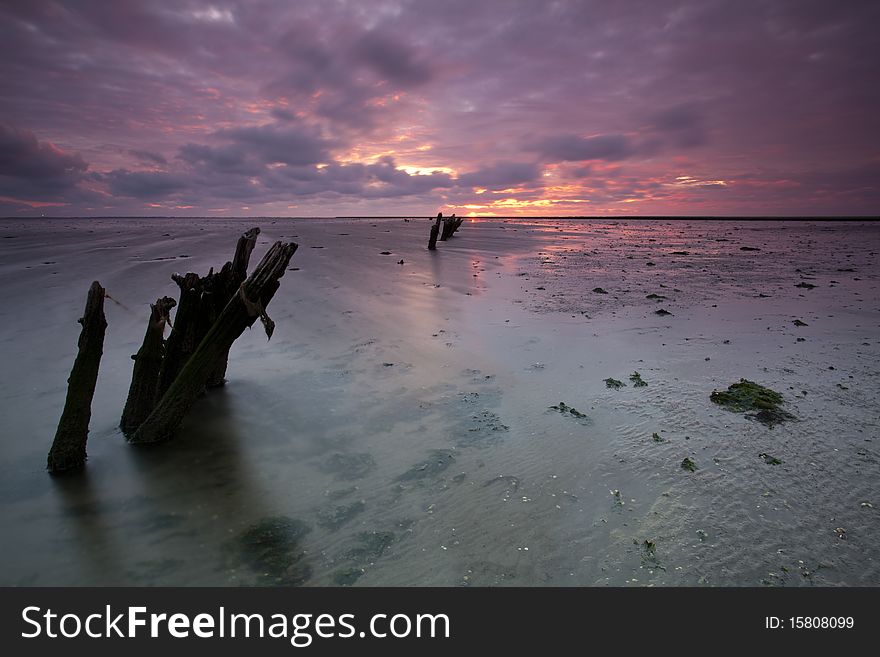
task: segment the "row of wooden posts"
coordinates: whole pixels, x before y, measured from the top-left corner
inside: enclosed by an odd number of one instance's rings
[[[456,218],[455,213],[449,217],[443,217],[442,213],[438,213],[435,223],[432,225],[429,237],[428,250],[435,250],[437,241],[439,236],[440,241],[445,241],[452,236],[456,232],[463,222],[463,218]]]
[[[280,280],[299,245],[293,242],[275,242],[249,277],[246,271],[260,230],[254,227],[239,238],[233,258],[215,273],[213,267],[205,277],[191,272],[183,276],[175,273],[172,278],[179,288],[179,300],[164,296],[152,304],[143,343],[135,356],[131,383],[119,426],[130,443],[156,443],[171,438],[194,402],[206,389],[224,385],[230,347],[237,338],[259,318],[270,339],[276,326],[265,311],[280,286]],[[82,327],[78,342],[78,352],[69,378],[65,404],[47,460],[47,469],[53,473],[76,471],[84,467],[91,411],[107,325],[104,313],[105,290],[96,280],[90,287],[83,316],[78,320]],[[428,248],[435,251],[437,238],[445,242],[461,225],[463,219],[439,215],[431,228]],[[173,326],[166,341],[164,335],[166,326]],[[173,325],[169,313],[176,307]]]
[[[249,260],[260,231],[255,227],[240,236],[233,259],[216,272],[212,268],[205,277],[192,273],[171,276],[180,288],[179,301],[164,296],[152,304],[142,347],[135,353],[131,385],[120,423],[122,431],[131,443],[152,443],[170,438],[189,409],[205,388],[223,384],[230,346],[248,328],[260,317],[270,338],[275,325],[265,310],[280,285],[280,281],[298,244],[275,242],[251,274],[247,276]],[[90,286],[83,318],[77,356],[70,375],[65,405],[47,461],[49,472],[57,473],[81,469],[85,463],[88,428],[107,322],[103,310],[105,291],[97,281]],[[164,329],[170,323],[170,310],[176,306],[177,310],[170,336],[164,340]]]

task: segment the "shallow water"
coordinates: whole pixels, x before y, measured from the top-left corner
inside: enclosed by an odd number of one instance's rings
[[[819,222],[490,220],[468,223],[435,253],[426,252],[427,220],[102,220],[0,221],[3,331],[0,342],[7,375],[0,380],[2,585],[106,584],[513,585],[880,585],[878,428],[880,317],[877,280],[880,226],[869,223]],[[277,238],[301,244],[268,311],[278,326],[270,343],[257,326],[232,347],[227,386],[200,399],[174,442],[149,448],[129,446],[116,428],[151,300],[176,293],[172,271],[205,271],[230,257],[238,234],[253,224],[262,228],[254,260]],[[45,457],[61,410],[86,291],[95,278],[108,289],[108,332],[92,417],[87,469],[80,476],[53,478],[44,473]],[[769,427],[711,404],[709,394],[743,377],[781,391],[799,421]],[[584,419],[549,408],[561,401],[587,415]],[[627,377],[637,369],[649,386],[634,388]],[[618,391],[604,386],[608,376],[629,384]],[[698,465],[692,474],[679,466],[686,456]]]

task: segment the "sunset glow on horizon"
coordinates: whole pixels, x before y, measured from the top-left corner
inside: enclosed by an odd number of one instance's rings
[[[2,95],[0,110],[0,216],[206,215],[323,216],[432,215],[439,211],[469,216],[876,215],[880,209],[880,45],[875,33],[880,5],[869,2],[553,2],[544,4],[491,1],[232,1],[139,2],[12,2],[0,8]]]

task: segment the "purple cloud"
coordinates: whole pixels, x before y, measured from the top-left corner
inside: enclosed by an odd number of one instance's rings
[[[629,138],[623,135],[602,135],[590,137],[583,137],[576,135],[553,135],[542,139],[530,147],[546,159],[552,162],[597,160],[616,161],[635,155],[638,151]]]
[[[540,169],[535,163],[496,163],[462,175],[457,180],[458,184],[464,186],[479,187],[493,189],[510,187],[514,185],[533,182],[540,176]]]
[[[439,208],[469,205],[500,213],[545,211],[525,201],[551,200],[550,212],[584,212],[583,199],[598,213],[674,214],[678,212],[877,214],[877,186],[869,176],[880,156],[880,41],[876,37],[880,6],[875,2],[744,0],[595,3],[561,0],[535,12],[533,3],[498,0],[377,0],[369,3],[269,0],[45,1],[0,4],[0,211],[19,215],[38,203],[58,203],[58,214],[176,212],[175,205],[191,205],[193,214],[224,208],[230,213],[303,213],[432,214]],[[682,175],[707,184],[669,186]],[[500,191],[522,186],[529,188],[505,195]]]
[[[49,180],[76,179],[89,167],[80,155],[65,152],[48,142],[40,142],[31,131],[0,125],[0,176],[36,180],[45,179]]]

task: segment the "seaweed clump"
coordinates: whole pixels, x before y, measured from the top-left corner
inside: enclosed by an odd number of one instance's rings
[[[312,569],[306,558],[306,554],[300,545],[302,539],[310,530],[308,525],[299,520],[282,516],[264,518],[236,537],[235,544],[237,560],[252,570],[258,576],[258,584],[273,586],[301,586],[312,576]]]
[[[648,384],[642,378],[638,371],[635,371],[629,376],[629,380],[633,383],[633,387],[646,387]]]
[[[558,405],[553,405],[548,408],[559,411],[561,413],[567,413],[577,418],[582,419],[588,417],[583,413],[582,413],[573,407],[569,406],[564,402],[559,402]]]
[[[732,384],[726,391],[713,391],[710,396],[711,401],[733,412],[740,412],[749,413],[746,417],[756,420],[771,427],[775,424],[795,419],[793,415],[780,407],[784,400],[781,394],[752,381],[741,379],[739,383]]]
[[[621,381],[611,378],[606,378],[604,381],[607,388],[614,389],[619,389],[627,385]]]

